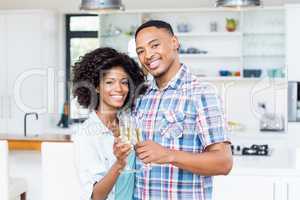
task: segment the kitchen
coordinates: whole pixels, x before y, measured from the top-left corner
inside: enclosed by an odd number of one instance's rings
[[[215,179],[220,182],[220,196],[216,200],[242,197],[251,199],[259,197],[263,199],[295,199],[300,196],[296,189],[300,184],[300,157],[299,152],[300,142],[298,133],[300,125],[296,118],[288,115],[297,111],[296,89],[289,89],[287,81],[296,82],[300,80],[299,70],[297,70],[299,42],[299,6],[296,1],[267,0],[263,2],[264,6],[256,11],[221,10],[214,8],[215,1],[193,1],[175,2],[170,0],[145,2],[124,0],[126,12],[105,15],[90,22],[94,27],[90,31],[98,31],[100,45],[112,45],[134,56],[134,52],[127,49],[130,38],[130,28],[148,18],[158,18],[170,20],[182,43],[182,58],[200,78],[216,85],[225,104],[225,111],[228,115],[229,127],[232,132],[232,138],[235,163],[230,179],[224,179],[227,184],[222,184],[223,179]],[[79,10],[79,2],[75,1],[62,2],[58,1],[36,1],[24,2],[15,0],[0,2],[0,57],[2,61],[1,67],[0,102],[0,132],[5,134],[6,138],[22,138],[24,131],[24,113],[35,112],[39,113],[37,120],[34,115],[27,116],[27,136],[42,141],[58,142],[67,140],[63,135],[75,133],[76,124],[69,128],[58,128],[57,124],[61,118],[64,103],[69,94],[65,78],[69,70],[66,66],[68,55],[66,45],[67,40],[65,23],[66,15],[72,16],[87,13]],[[41,186],[43,175],[40,141],[39,143],[29,147],[39,149],[32,151],[11,150],[9,155],[11,176],[22,177],[27,181],[27,199],[46,199],[45,194],[60,192],[54,190],[44,191]],[[238,22],[235,32],[226,31],[226,17],[234,19]],[[247,152],[265,152],[266,155],[240,156]],[[247,183],[245,187],[236,190],[241,181]],[[15,143],[12,148],[24,148],[21,144]],[[76,109],[71,105],[71,115],[76,115]],[[280,127],[270,127],[275,120]],[[257,68],[261,70],[259,77],[255,77]],[[253,176],[259,179],[262,184],[255,185],[256,180]],[[203,23],[197,23],[194,17],[201,19]],[[273,131],[259,131],[264,127]],[[76,57],[70,49],[70,58]],[[245,190],[246,186],[252,189],[251,193]],[[65,197],[61,199],[71,199],[69,195]],[[269,121],[269,126],[262,126]],[[109,32],[116,35],[105,35]],[[232,182],[232,188],[227,182]],[[53,195],[52,199],[59,199]],[[63,170],[66,166],[60,166]],[[69,64],[73,61],[69,59]]]

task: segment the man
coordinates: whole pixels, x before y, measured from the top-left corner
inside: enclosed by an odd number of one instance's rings
[[[142,200],[171,199],[178,200],[210,200],[212,195],[212,175],[225,175],[229,173],[232,167],[232,159],[229,140],[225,131],[225,122],[220,103],[213,88],[207,84],[202,83],[193,77],[186,66],[180,63],[178,51],[179,43],[170,25],[164,21],[152,20],[141,25],[135,33],[136,49],[140,62],[154,78],[144,96],[137,100],[135,112],[142,125],[143,133],[147,140],[136,145],[137,161],[137,167],[150,163],[151,169],[136,174],[135,193],[135,200]]]

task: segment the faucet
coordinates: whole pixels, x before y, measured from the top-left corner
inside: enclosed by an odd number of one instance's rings
[[[35,115],[37,121],[38,119],[38,114],[35,112],[31,112],[29,113],[25,113],[24,120],[24,137],[28,136],[27,135],[27,116],[30,115]]]

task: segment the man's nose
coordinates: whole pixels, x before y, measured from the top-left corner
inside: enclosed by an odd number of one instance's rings
[[[151,59],[154,54],[155,53],[151,50],[153,49],[148,48],[150,49],[146,49],[145,51],[145,55],[146,59]]]

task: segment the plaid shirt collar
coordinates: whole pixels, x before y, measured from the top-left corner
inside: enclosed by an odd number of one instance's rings
[[[179,70],[176,74],[166,86],[166,87],[161,90],[167,90],[165,89],[171,88],[175,90],[181,87],[187,80],[187,75],[189,71],[186,65],[182,64]],[[153,90],[159,90],[159,89],[156,83],[155,78],[153,78],[150,82],[149,86],[148,91],[149,92]]]

